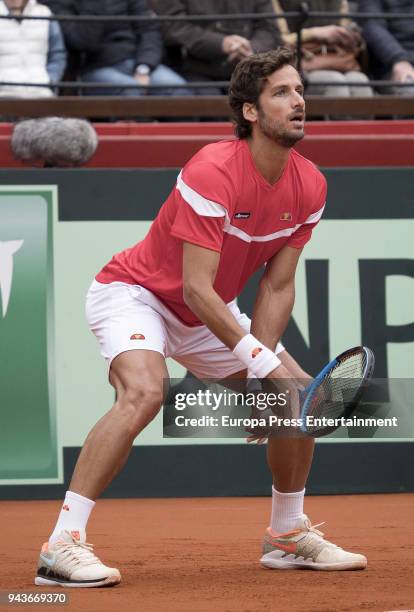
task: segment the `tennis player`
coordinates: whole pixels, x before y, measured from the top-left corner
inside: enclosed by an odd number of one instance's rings
[[[300,254],[322,215],[326,197],[326,181],[316,167],[292,148],[304,137],[305,106],[302,83],[290,51],[283,49],[254,55],[240,62],[233,73],[229,99],[233,111],[237,138],[204,146],[183,168],[144,241],[114,256],[96,277],[88,293],[86,311],[89,325],[97,338],[109,369],[109,379],[118,394],[116,404],[101,418],[88,435],[78,461],[56,525],[41,551],[35,583],[41,585],[92,587],[117,584],[122,579],[118,570],[104,565],[94,554],[92,545],[86,542],[85,528],[96,499],[125,464],[135,438],[158,413],[163,401],[163,380],[168,376],[165,359],[172,357],[200,379],[216,379],[246,376],[246,371],[259,378],[284,379],[291,393],[297,393],[297,379],[309,377],[280,343],[294,304],[294,277]],[[364,556],[343,550],[325,539],[303,512],[305,486],[312,460],[314,441],[310,438],[268,438],[268,461],[273,477],[271,519],[265,538],[261,565],[270,568],[307,568],[319,570],[364,569],[368,561]],[[235,301],[249,277],[267,261],[258,290],[251,322],[240,310]]]

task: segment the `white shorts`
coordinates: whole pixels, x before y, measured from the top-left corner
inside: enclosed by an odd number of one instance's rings
[[[133,350],[152,350],[160,353],[165,357],[171,357],[198,378],[222,379],[246,368],[235,356],[230,349],[219,340],[206,326],[190,327],[183,324],[153,293],[141,286],[117,282],[103,284],[94,280],[88,292],[86,302],[86,315],[89,327],[96,336],[101,348],[101,353],[107,362],[109,368],[113,359],[123,352]],[[251,321],[245,314],[241,313],[235,301],[227,305],[241,327],[248,333],[250,329]],[[276,349],[276,355],[284,350],[283,344],[279,343]]]

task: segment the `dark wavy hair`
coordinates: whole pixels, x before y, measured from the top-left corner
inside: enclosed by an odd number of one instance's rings
[[[244,139],[250,136],[252,132],[252,123],[243,117],[243,104],[248,103],[258,105],[258,99],[263,90],[267,77],[277,70],[286,65],[291,65],[295,67],[296,59],[295,53],[286,47],[281,47],[277,49],[262,53],[252,55],[239,62],[235,68],[232,74],[229,91],[229,103],[232,110],[232,119],[236,135],[239,139]]]

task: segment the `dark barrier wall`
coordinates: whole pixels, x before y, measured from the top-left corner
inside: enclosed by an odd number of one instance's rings
[[[399,226],[413,223],[412,187],[414,179],[414,168],[362,169],[328,169],[324,171],[329,184],[329,199],[323,223],[329,229],[329,224],[352,221],[356,231],[363,231],[364,240],[349,242],[349,253],[357,262],[356,270],[359,275],[361,336],[360,340],[373,348],[377,359],[377,377],[389,376],[390,344],[414,343],[414,326],[412,320],[398,326],[387,321],[386,280],[397,275],[411,280],[413,276],[412,242],[404,245],[406,256],[395,250],[395,242],[386,239]],[[143,496],[246,495],[268,494],[270,480],[265,463],[263,448],[221,444],[208,445],[160,446],[134,447],[128,465],[106,492],[106,496]],[[177,170],[89,170],[0,170],[0,185],[17,186],[56,185],[58,189],[58,225],[83,222],[152,220],[175,181]],[[414,491],[414,473],[412,466],[414,442],[408,440],[400,441],[353,440],[325,442],[318,445],[308,488],[309,493],[335,493],[401,491]],[[290,351],[313,373],[329,358],[330,336],[329,317],[339,316],[330,303],[329,270],[331,258],[335,259],[335,241],[331,241],[326,257],[306,261],[308,337],[304,337],[293,319],[283,337]],[[63,449],[65,484],[45,484],[5,485],[0,488],[0,496],[4,498],[25,498],[60,497],[66,486],[81,443]],[[257,278],[249,283],[239,301],[242,309],[250,313],[255,293]],[[17,407],[4,406],[4,401],[0,407],[3,423]],[[379,246],[380,256],[371,256],[365,245]],[[0,216],[0,241],[4,239]],[[315,240],[325,240],[325,230]],[[393,376],[399,376],[393,365]],[[14,443],[19,447],[18,437]]]

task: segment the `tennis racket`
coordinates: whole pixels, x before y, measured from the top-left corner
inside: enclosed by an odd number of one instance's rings
[[[333,425],[328,419],[338,420],[342,417],[348,418],[356,408],[360,400],[367,381],[372,377],[375,361],[374,354],[368,347],[358,346],[344,352],[325,366],[312,382],[300,393],[301,405],[301,423],[300,427],[303,432],[314,437],[324,436],[336,430],[340,425],[337,420]]]

